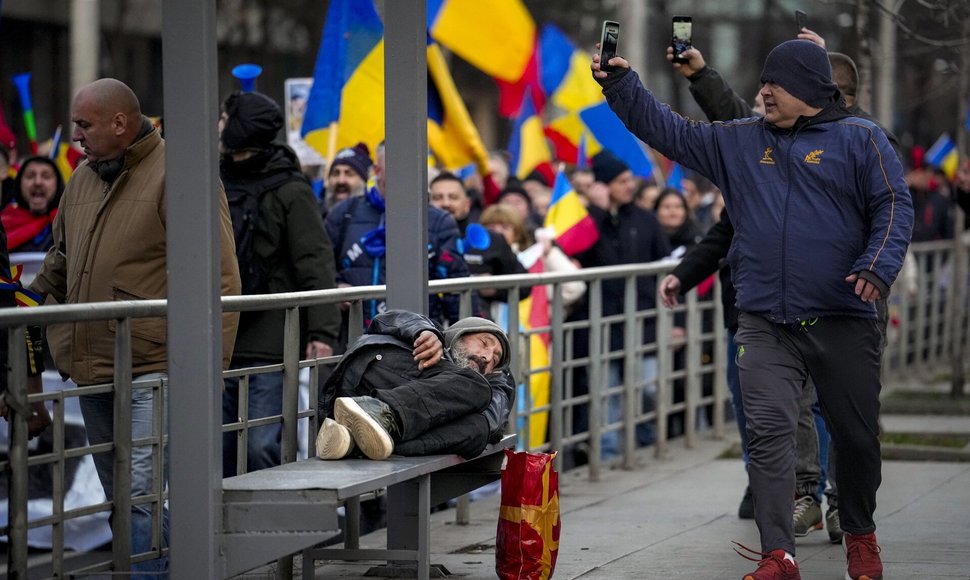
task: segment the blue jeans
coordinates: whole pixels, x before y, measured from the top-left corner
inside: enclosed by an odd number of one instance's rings
[[[732,406],[737,424],[740,437],[743,463],[746,469],[748,464],[748,438],[743,407],[743,399],[737,363],[737,346],[735,340],[736,331],[727,329],[727,381],[732,399]]]
[[[656,394],[657,360],[655,356],[644,356],[642,360],[641,379],[645,384],[641,391],[641,412],[647,413],[653,411],[655,407],[654,399]],[[622,431],[610,431],[602,434],[601,439],[602,450],[601,454],[603,459],[608,459],[620,455],[623,449],[622,436]],[[655,421],[651,421],[638,423],[635,427],[637,446],[647,446],[655,443],[656,433]],[[607,422],[614,423],[621,421],[623,412],[622,399],[621,395],[609,396],[607,407]],[[623,383],[623,360],[614,360],[610,362],[608,374],[608,385],[615,386]]]
[[[248,419],[250,420],[282,414],[282,399],[283,377],[282,372],[253,374],[249,376]],[[253,471],[279,465],[281,461],[281,441],[282,423],[277,423],[249,429],[247,451],[247,471]],[[226,378],[223,399],[223,424],[239,421],[239,378]],[[225,433],[223,437],[223,469],[224,477],[237,475],[237,449],[238,431]],[[261,366],[275,363],[261,361],[247,361],[244,366]],[[241,365],[233,365],[235,369]]]
[[[114,441],[114,393],[79,396],[79,400],[89,443],[96,444]],[[136,388],[132,388],[132,440],[155,436],[153,422],[154,390],[149,388]],[[132,498],[162,491],[152,489],[154,457],[151,445],[132,446],[131,458],[132,466]],[[134,555],[161,548],[152,542],[152,519],[151,504],[132,505],[131,512],[131,551]],[[132,579],[167,578],[168,560],[167,556],[131,565]],[[93,459],[106,496],[109,501],[113,499],[113,454],[109,452],[93,454]],[[168,509],[163,506],[161,547],[168,547]],[[132,381],[155,380],[166,377],[164,373],[152,373],[135,377]],[[166,446],[164,462],[164,475],[160,485],[167,488],[168,472],[168,450]],[[163,412],[163,427],[167,432],[167,408]]]

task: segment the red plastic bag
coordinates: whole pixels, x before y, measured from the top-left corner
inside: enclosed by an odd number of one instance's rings
[[[496,572],[500,580],[546,580],[552,578],[558,553],[561,525],[558,486],[558,474],[553,467],[554,454],[506,451],[506,464],[501,477],[501,507],[497,530],[496,547]]]

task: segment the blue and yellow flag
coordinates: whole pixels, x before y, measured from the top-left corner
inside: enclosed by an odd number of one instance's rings
[[[948,179],[952,180],[955,177],[959,162],[959,153],[955,144],[948,133],[943,133],[936,141],[926,153],[925,158],[928,163],[940,169],[944,172]]]
[[[384,58],[383,25],[372,0],[332,0],[329,7],[314,73],[314,82],[308,97],[301,134],[308,144],[325,157],[340,149],[364,142],[373,151],[384,136]]]

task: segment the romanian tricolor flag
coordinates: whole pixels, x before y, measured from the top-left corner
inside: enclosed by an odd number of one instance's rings
[[[54,160],[65,183],[69,181],[82,155],[82,153],[67,143],[60,143],[58,147],[58,151]]]
[[[530,373],[528,381],[530,408],[534,409],[549,405],[551,376],[549,371],[550,365],[550,336],[548,332],[540,332],[529,335],[528,356]],[[541,284],[533,286],[529,297],[519,302],[519,319],[524,331],[550,327],[550,305],[546,286]],[[527,444],[530,448],[543,444],[547,439],[548,412],[532,413],[529,419],[529,430]],[[531,264],[525,265],[529,273],[540,273],[544,271],[542,259],[537,259]]]
[[[959,153],[955,144],[948,133],[943,133],[936,141],[926,153],[925,158],[928,163],[936,167],[941,169],[950,180],[954,179],[959,163]]]
[[[600,151],[602,147],[590,134],[578,113],[568,113],[555,119],[544,128],[545,134],[555,151],[555,158],[559,160],[574,163],[580,167],[588,167],[588,159]]]
[[[567,112],[576,112],[587,107],[603,102],[605,98],[599,85],[590,74],[589,55],[579,49],[554,25],[545,25],[540,34],[538,47],[540,68],[539,75],[542,88],[549,101]]]
[[[536,24],[521,0],[427,0],[428,31],[432,38],[472,65],[495,79],[500,88],[499,111],[503,117],[512,117],[520,109],[524,94],[528,90],[537,109],[542,110],[544,100],[538,83],[536,53]]]
[[[557,174],[550,205],[544,223],[545,227],[553,229],[557,243],[566,254],[572,256],[584,251],[591,247],[599,238],[599,231],[579,197],[578,193],[574,190],[561,167]]]
[[[384,136],[384,56],[383,25],[372,0],[332,0],[329,6],[314,73],[314,82],[308,97],[301,134],[308,144],[326,158],[331,158],[334,152],[362,141],[373,151]]]
[[[41,296],[23,287],[20,279],[23,272],[23,266],[18,264],[12,264],[8,273],[0,273],[0,291],[5,291],[14,292],[16,306],[29,307],[40,305]]]
[[[523,179],[540,164],[551,162],[551,156],[540,119],[530,97],[527,94],[515,123],[508,149],[510,154],[510,173],[518,178]]]
[[[428,80],[428,142],[431,150],[440,164],[453,171],[474,163],[481,175],[488,174],[488,153],[456,87],[439,46],[429,39],[427,54]]]

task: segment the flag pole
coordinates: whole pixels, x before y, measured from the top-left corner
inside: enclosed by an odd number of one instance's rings
[[[333,121],[329,124],[328,131],[328,141],[326,163],[326,171],[324,172],[324,176],[329,175],[330,167],[332,166],[332,162],[336,153],[338,129],[338,121]]]

